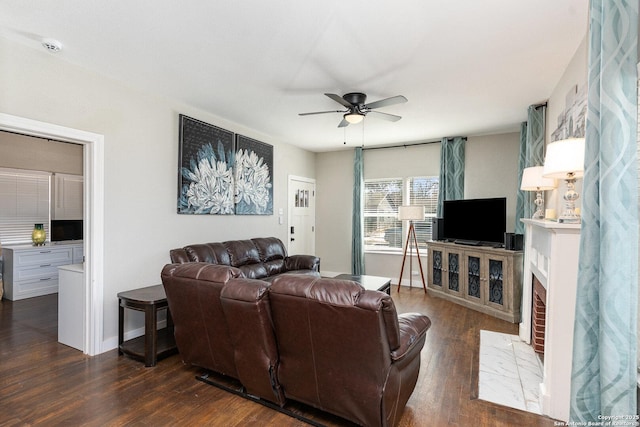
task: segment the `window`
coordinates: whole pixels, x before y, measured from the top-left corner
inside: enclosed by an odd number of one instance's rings
[[[397,219],[398,207],[404,205],[420,205],[425,206],[425,221],[415,221],[414,226],[419,246],[426,246],[426,241],[431,240],[431,217],[435,217],[438,197],[438,177],[411,177],[401,178],[365,180],[364,197],[364,241],[365,251],[401,251],[406,242],[408,224]]]
[[[31,242],[31,234],[36,223],[42,223],[49,239],[50,201],[50,174],[45,172],[7,169],[0,169],[0,243],[4,245],[9,244],[27,243]]]

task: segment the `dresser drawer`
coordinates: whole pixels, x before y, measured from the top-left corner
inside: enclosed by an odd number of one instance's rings
[[[17,300],[38,296],[53,294],[58,292],[58,275],[54,277],[37,279],[33,280],[17,282],[14,283],[11,290],[10,300]]]
[[[73,257],[73,252],[71,247],[67,247],[65,248],[45,248],[38,250],[22,250],[14,251],[13,258],[14,267],[19,268],[25,266],[41,266],[45,267],[49,265],[62,265],[72,263]]]
[[[53,279],[58,280],[58,265],[66,265],[63,263],[52,264],[38,265],[16,268],[13,274],[13,283],[25,281],[30,281],[35,279],[42,280]]]

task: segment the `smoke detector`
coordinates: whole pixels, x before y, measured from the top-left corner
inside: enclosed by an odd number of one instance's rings
[[[46,38],[42,40],[42,46],[48,50],[50,52],[54,53],[58,52],[62,50],[62,44],[57,40],[49,38]]]

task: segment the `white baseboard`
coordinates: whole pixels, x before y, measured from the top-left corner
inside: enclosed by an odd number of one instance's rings
[[[405,279],[403,278],[400,284],[401,286],[406,287],[410,287],[414,288],[416,287],[421,288],[423,287],[423,283],[421,278],[419,276],[416,280],[415,276],[411,282],[410,279]],[[424,286],[426,286],[426,280],[425,278]],[[393,286],[393,282],[392,280],[392,284]],[[397,287],[397,282],[396,285]]]
[[[118,348],[118,336],[113,336],[106,339],[102,341],[102,352],[113,350]],[[125,341],[144,335],[145,330],[144,326],[125,332],[123,337]],[[166,327],[166,319],[157,322],[157,328],[160,329]]]

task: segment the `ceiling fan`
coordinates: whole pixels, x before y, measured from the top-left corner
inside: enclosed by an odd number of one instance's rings
[[[299,113],[300,116],[333,113],[343,113],[343,120],[339,123],[338,127],[345,127],[351,124],[356,124],[362,121],[367,114],[371,114],[375,117],[394,122],[400,120],[400,116],[395,115],[372,110],[382,107],[407,102],[407,99],[401,95],[391,97],[365,104],[367,94],[356,92],[346,94],[341,97],[335,94],[325,93],[326,96],[337,102],[347,108],[346,110],[336,110],[317,112],[303,113]]]

